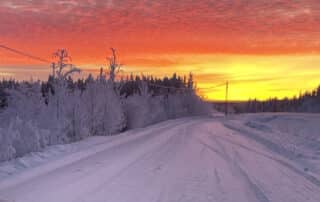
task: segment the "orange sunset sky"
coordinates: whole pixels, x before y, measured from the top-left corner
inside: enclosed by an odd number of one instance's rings
[[[110,47],[116,48],[125,72],[152,74],[159,76],[169,75],[173,72],[180,74],[194,73],[198,88],[206,88],[230,80],[230,100],[244,100],[255,97],[262,99],[276,96],[280,97],[297,95],[301,91],[312,89],[320,83],[320,0],[185,0],[181,1],[165,0],[32,0],[0,0],[0,44],[26,52],[39,57],[51,60],[51,54],[58,48],[67,48],[75,64],[84,69],[83,74],[93,72],[105,63]],[[0,77],[23,79],[46,79],[50,71],[50,65],[21,56],[0,48]],[[224,87],[199,92],[210,100],[224,99]]]

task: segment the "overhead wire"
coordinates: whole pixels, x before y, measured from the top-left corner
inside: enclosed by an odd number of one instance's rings
[[[24,56],[32,59],[37,60],[41,62],[47,63],[51,63],[52,62],[46,59],[44,59],[40,57],[32,55],[26,52],[22,51],[12,48],[9,47],[5,45],[0,44],[0,48],[4,49],[11,52]]]
[[[48,63],[52,64],[52,61],[50,61],[41,57],[37,56],[34,55],[17,49],[6,46],[7,45],[0,44],[0,48],[1,48],[19,55],[33,59],[41,62]],[[170,89],[184,90],[188,90],[188,88],[184,87],[173,87],[156,84],[149,84],[149,85],[161,88]],[[225,85],[227,84],[224,83],[205,88],[197,88],[197,90],[208,90],[220,87]],[[148,73],[145,71],[141,71],[137,73],[144,74],[142,73]],[[136,71],[134,72],[130,72],[130,74],[136,73],[138,72]]]

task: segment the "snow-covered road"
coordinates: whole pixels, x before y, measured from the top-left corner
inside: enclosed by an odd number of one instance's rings
[[[320,201],[320,180],[295,165],[295,163],[277,152],[237,130],[233,130],[225,126],[221,120],[205,118],[190,118],[166,122],[143,129],[136,130],[108,139],[102,143],[65,156],[4,179],[0,181],[0,199],[17,202],[127,202],[131,201],[140,202],[173,202],[177,201],[188,202],[216,201],[245,202],[257,201],[264,202],[293,202]]]

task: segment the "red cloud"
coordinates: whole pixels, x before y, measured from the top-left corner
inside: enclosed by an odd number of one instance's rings
[[[255,0],[237,1],[227,0],[179,1],[163,0],[159,1],[125,0],[121,1],[109,0],[59,0],[55,1],[43,0],[26,1],[22,0],[2,0],[0,4],[0,19],[1,23],[0,40],[7,44],[13,44],[17,48],[27,48],[39,54],[48,52],[60,47],[66,47],[84,57],[102,57],[110,46],[117,47],[127,54],[140,52],[153,53],[223,53],[268,54],[319,52],[320,44],[318,37],[320,30],[319,22],[320,16],[320,3],[316,0],[295,1],[283,0]]]

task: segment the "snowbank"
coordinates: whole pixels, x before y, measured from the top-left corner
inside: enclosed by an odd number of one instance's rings
[[[304,167],[306,171],[310,171],[315,173],[320,176],[320,114],[290,113],[258,113],[256,114],[245,114],[231,117],[231,123],[229,123],[229,127],[233,127],[242,130],[247,130],[246,134],[254,136],[260,140],[260,142],[269,147],[274,146],[278,147],[274,150],[289,158],[294,160]]]

